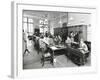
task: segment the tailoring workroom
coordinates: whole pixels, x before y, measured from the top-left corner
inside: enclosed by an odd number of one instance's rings
[[[22,29],[23,43],[23,69],[35,69],[50,68],[75,67],[87,66],[91,66],[91,15],[90,13],[74,12],[66,12],[48,11],[30,10],[23,10],[23,19],[22,23],[23,31]]]

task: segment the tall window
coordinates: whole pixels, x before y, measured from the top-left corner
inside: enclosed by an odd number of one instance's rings
[[[48,33],[48,21],[45,17],[44,19],[40,19],[39,22],[40,33],[45,33],[47,31]]]
[[[31,35],[32,33],[33,35],[33,24],[34,26],[33,22],[33,18],[29,17],[23,17],[23,28],[24,32],[26,32]]]

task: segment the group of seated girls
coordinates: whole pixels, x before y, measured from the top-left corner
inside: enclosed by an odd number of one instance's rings
[[[60,35],[56,35],[56,36],[49,34],[45,33],[45,35],[41,34],[40,37],[40,43],[41,45],[41,40],[43,40],[49,45],[57,45],[61,43],[62,41],[62,37],[61,39]]]
[[[88,53],[88,48],[86,44],[84,42],[82,38],[80,38],[78,42],[75,41],[76,37],[75,39],[74,36],[73,37],[72,32],[68,37],[67,35],[67,40],[66,38],[65,42],[68,47],[73,47],[73,45],[73,44],[78,46],[75,46],[74,47],[74,48],[77,47],[77,49],[79,49],[84,55],[87,51]]]
[[[54,35],[54,41],[56,45],[61,43],[62,41],[62,39],[60,35],[56,35],[55,37]]]

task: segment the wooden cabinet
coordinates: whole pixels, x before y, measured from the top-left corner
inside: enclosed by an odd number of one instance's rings
[[[87,25],[77,25],[75,26],[70,26],[58,28],[54,28],[54,35],[60,35],[62,37],[63,41],[65,41],[68,35],[68,33],[69,35],[71,31],[76,32],[82,32],[79,34],[79,38],[81,38],[85,41],[87,41]]]
[[[69,35],[71,31],[76,32],[81,32],[79,35],[79,37],[83,39],[85,41],[87,41],[87,25],[76,25],[74,26],[68,26],[68,33]]]
[[[64,43],[68,35],[68,28],[67,27],[63,27],[61,28],[54,28],[54,35],[57,36],[55,35],[59,35],[63,38],[62,39]]]

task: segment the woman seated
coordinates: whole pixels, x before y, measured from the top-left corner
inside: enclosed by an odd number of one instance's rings
[[[55,45],[54,44],[53,36],[51,34],[49,37],[49,45],[51,46]]]
[[[81,39],[79,44],[80,48],[79,48],[82,53],[84,54],[88,52],[88,48],[86,44],[84,43],[83,39]]]
[[[62,41],[62,39],[60,35],[58,35],[58,43],[60,44]]]
[[[59,36],[55,36],[54,41],[55,45],[58,45],[59,42],[58,37]]]
[[[66,45],[70,47],[71,47],[71,40],[69,36],[68,36],[66,40],[65,41]]]
[[[41,36],[40,37],[39,41],[40,51],[43,45],[43,38],[45,37]]]
[[[45,57],[47,57],[51,56],[51,55],[48,50],[47,44],[44,42],[42,44],[42,55]]]

